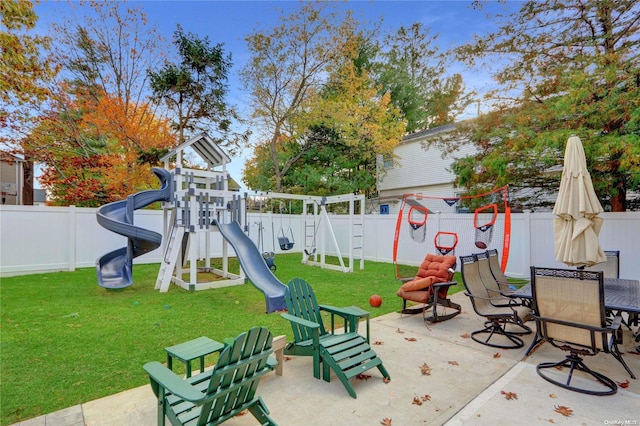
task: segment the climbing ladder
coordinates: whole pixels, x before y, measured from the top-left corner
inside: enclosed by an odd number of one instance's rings
[[[350,219],[351,239],[350,244],[349,267],[351,273],[354,269],[354,259],[358,259],[360,263],[359,267],[362,271],[364,268],[364,215],[364,199],[357,199],[361,204],[361,208],[357,211],[354,201],[350,203]]]
[[[171,283],[174,270],[179,257],[183,258],[187,248],[188,238],[189,234],[185,232],[185,226],[177,226],[173,225],[171,230],[156,281],[155,288],[160,290],[160,292],[167,292]],[[179,256],[182,252],[183,256]]]
[[[363,195],[346,194],[332,197],[324,197],[320,200],[315,198],[304,200],[303,211],[303,219],[304,241],[303,263],[346,272],[354,272],[354,259],[359,259],[359,269],[364,270],[364,206],[365,200]],[[344,241],[341,248],[326,208],[327,204],[349,202],[348,240]],[[331,247],[331,251],[338,259],[340,265],[333,265],[325,263],[327,244]],[[345,254],[349,258],[348,266],[344,263],[343,252],[348,244]],[[309,205],[313,205],[314,210],[310,211]]]

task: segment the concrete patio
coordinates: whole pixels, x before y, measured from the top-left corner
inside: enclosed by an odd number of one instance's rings
[[[611,355],[602,353],[586,359],[587,365],[628,387],[619,386],[617,394],[610,396],[592,396],[564,390],[547,382],[537,375],[535,367],[540,362],[561,360],[566,353],[547,344],[542,345],[530,356],[523,355],[533,336],[523,336],[525,347],[513,350],[499,349],[479,344],[468,337],[472,331],[482,328],[483,320],[474,313],[466,296],[459,292],[451,298],[464,307],[462,313],[454,319],[426,326],[420,314],[411,316],[394,313],[371,319],[371,342],[391,375],[392,381],[385,384],[376,368],[367,372],[370,378],[356,380],[354,386],[359,398],[351,399],[337,378],[329,383],[312,378],[311,358],[295,357],[286,360],[283,377],[271,374],[264,377],[258,391],[270,409],[272,418],[282,425],[380,425],[384,419],[390,419],[390,425],[505,425],[509,424],[558,423],[563,425],[640,424],[640,379],[632,380],[624,369]],[[156,400],[148,384],[141,387],[18,423],[23,426],[130,425],[151,426],[156,424]],[[636,353],[632,333],[625,329],[622,350],[628,366],[640,377],[640,354]],[[224,424],[231,425],[256,425],[255,419],[249,414],[238,416]],[[426,363],[428,376],[420,371]],[[384,302],[401,304],[398,299]]]

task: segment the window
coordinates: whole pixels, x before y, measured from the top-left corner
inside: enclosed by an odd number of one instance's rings
[[[392,155],[388,154],[385,154],[383,157],[383,165],[385,169],[390,169],[394,167],[393,159]]]

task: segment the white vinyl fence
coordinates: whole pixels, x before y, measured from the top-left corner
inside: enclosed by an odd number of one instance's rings
[[[100,256],[126,244],[126,239],[99,226],[96,220],[96,208],[23,206],[0,206],[0,277],[57,271],[68,271],[76,268],[93,267]],[[516,277],[528,277],[530,266],[567,267],[555,261],[554,250],[553,220],[555,216],[551,213],[512,214],[511,245],[507,274]],[[606,250],[620,250],[620,277],[640,279],[640,212],[621,213],[603,213],[604,223],[600,236],[601,245]],[[291,226],[295,241],[293,252],[303,253],[305,236],[300,216],[250,214],[247,222],[250,236],[257,244],[259,223],[264,225],[260,250],[282,253],[276,239],[281,230],[287,234]],[[364,226],[364,251],[366,260],[392,263],[393,241],[396,223],[396,215],[367,215]],[[162,211],[136,210],[134,219],[137,226],[161,232],[163,221]],[[343,255],[347,255],[349,228],[347,216],[331,216],[331,223]],[[410,259],[398,259],[403,263],[419,263],[428,251],[435,252],[427,239],[424,250],[416,250]],[[135,263],[159,263],[162,255],[161,248],[135,259]],[[220,233],[211,233],[212,256],[222,256],[222,246]],[[457,247],[457,256],[479,251],[475,247]],[[336,254],[329,237],[324,236],[327,254]],[[473,215],[457,214],[456,220],[469,221]],[[319,235],[316,244],[322,244],[323,236]]]

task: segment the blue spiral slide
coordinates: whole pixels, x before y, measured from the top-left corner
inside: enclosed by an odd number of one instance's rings
[[[96,261],[98,284],[102,287],[110,289],[124,288],[133,284],[132,271],[132,262],[134,258],[154,250],[160,246],[162,241],[162,235],[156,232],[138,227],[133,225],[134,210],[143,208],[157,201],[171,201],[173,192],[172,177],[169,171],[161,168],[153,168],[152,172],[160,179],[161,188],[157,190],[149,190],[130,195],[127,199],[110,203],[100,207],[97,211],[97,220],[100,225],[108,230],[129,238],[127,246],[105,254]]]
[[[266,309],[267,313],[286,309],[284,295],[285,285],[277,279],[269,268],[264,258],[254,243],[242,230],[237,221],[227,224],[216,223],[221,234],[233,247],[241,266],[247,277],[255,287],[264,294],[266,301]]]

